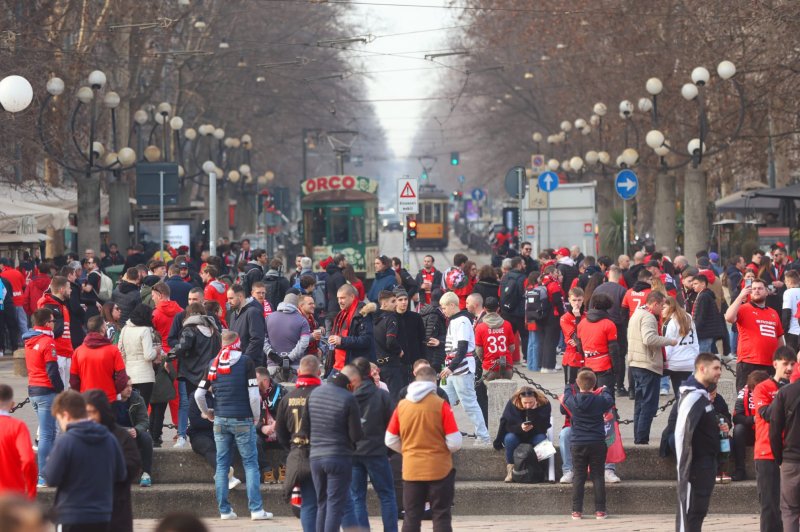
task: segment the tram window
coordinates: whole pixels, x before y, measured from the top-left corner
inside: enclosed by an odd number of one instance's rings
[[[316,245],[327,245],[326,223],[325,210],[324,208],[315,208],[313,211],[313,215],[311,233],[312,242]]]
[[[329,223],[331,231],[332,244],[342,244],[350,242],[350,230],[349,225],[350,219],[348,207],[334,207],[330,209]]]
[[[377,224],[376,219],[375,212],[374,208],[368,206],[365,210],[364,215],[364,233],[366,237],[366,242],[373,242],[377,241]]]
[[[431,205],[433,212],[431,218],[431,223],[442,223],[442,203],[435,203]]]

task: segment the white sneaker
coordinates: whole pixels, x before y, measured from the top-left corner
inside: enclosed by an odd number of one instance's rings
[[[564,473],[559,482],[562,484],[571,484],[573,481],[573,472],[571,471],[566,471],[568,472]]]
[[[186,438],[187,437],[179,436],[174,446],[174,448],[185,448],[188,442]]]
[[[492,441],[488,440],[476,440],[476,441],[473,446],[476,447],[490,447],[493,445]]]
[[[229,469],[228,479],[228,483],[229,491],[234,489],[236,487],[241,484],[241,480],[237,478],[233,475],[234,471],[232,466]]]
[[[258,520],[269,520],[273,518],[273,514],[262,509],[257,512],[251,512],[251,520],[255,521]]]
[[[620,483],[621,479],[618,477],[614,471],[609,469],[605,469],[604,476],[606,484],[607,483]]]
[[[232,511],[226,514],[221,514],[220,517],[221,520],[235,520],[238,518],[237,514]]]
[[[666,396],[670,394],[670,391],[667,389],[660,389],[660,391],[659,395],[662,396]]]

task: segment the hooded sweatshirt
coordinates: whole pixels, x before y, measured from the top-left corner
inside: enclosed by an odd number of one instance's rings
[[[26,332],[22,337],[25,347],[25,357],[28,374],[28,395],[34,397],[54,393],[60,393],[65,388],[59,373],[54,340],[51,330],[34,328]]]
[[[310,338],[310,327],[307,319],[302,314],[293,303],[283,302],[278,305],[277,310],[268,316],[266,322],[266,334],[264,342],[264,354],[274,351],[280,355],[287,355],[293,368],[298,370],[300,360],[306,353]],[[267,362],[269,367],[278,366],[277,362],[268,357]]]
[[[178,367],[178,377],[196,385],[204,378],[211,360],[216,356],[221,346],[221,339],[214,317],[192,315],[184,320],[179,339],[169,354],[170,359],[177,358],[179,362]]]
[[[497,372],[501,367],[494,367],[500,358],[505,358],[506,368],[513,367],[512,347],[515,342],[515,336],[511,324],[496,313],[486,313],[475,328],[475,352],[482,360],[482,368],[487,371],[493,369]]]
[[[613,361],[618,354],[619,350],[616,325],[611,320],[607,311],[603,310],[592,309],[587,312],[586,320],[581,320],[577,327],[578,350],[583,352],[585,367],[597,373],[611,370]]]
[[[405,399],[401,400],[394,412],[386,430],[385,439],[386,446],[403,455],[402,476],[405,481],[434,481],[443,479],[453,470],[452,454],[461,448],[462,438],[449,404],[436,395],[436,382],[416,381],[409,385]]]
[[[55,340],[56,353],[59,356],[70,358],[73,353],[70,328],[70,313],[66,302],[62,301],[58,298],[49,292],[45,292],[41,299],[38,301],[37,308],[47,308],[53,311],[53,317],[55,321],[53,332]]]
[[[385,431],[391,418],[393,411],[392,401],[388,391],[378,388],[372,380],[364,379],[359,387],[355,390],[354,395],[358,403],[361,416],[361,424],[364,437],[356,442],[355,456],[381,456],[386,457],[387,453],[385,442]]]
[[[177,302],[170,300],[165,301],[161,301],[157,304],[152,316],[153,328],[160,334],[162,343],[162,349],[164,353],[169,353],[170,349],[168,342],[169,332],[173,322],[174,317],[183,310]]]
[[[375,339],[375,346],[376,356],[379,362],[383,364],[389,362],[396,363],[400,363],[400,355],[402,348],[398,337],[399,331],[398,317],[396,312],[379,309],[375,313],[373,319],[373,331]]]
[[[68,424],[66,432],[57,438],[48,458],[44,473],[47,484],[56,487],[54,507],[56,514],[56,523],[64,524],[110,522],[113,502],[114,483],[125,481],[127,471],[121,449],[116,439],[105,426],[86,420]]]
[[[563,396],[562,403],[570,418],[572,429],[571,444],[585,444],[601,442],[605,442],[605,431],[604,414],[614,405],[614,400],[606,389],[586,392],[580,391],[577,386],[573,385],[566,388]]]

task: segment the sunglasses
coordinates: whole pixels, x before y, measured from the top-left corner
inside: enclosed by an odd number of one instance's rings
[[[520,396],[525,397],[534,397],[536,396],[536,392],[532,391],[524,391],[520,393]]]

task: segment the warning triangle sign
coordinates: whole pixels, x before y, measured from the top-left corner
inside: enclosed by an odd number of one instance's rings
[[[416,198],[416,195],[410,183],[407,182],[401,192],[400,197],[401,198]]]

